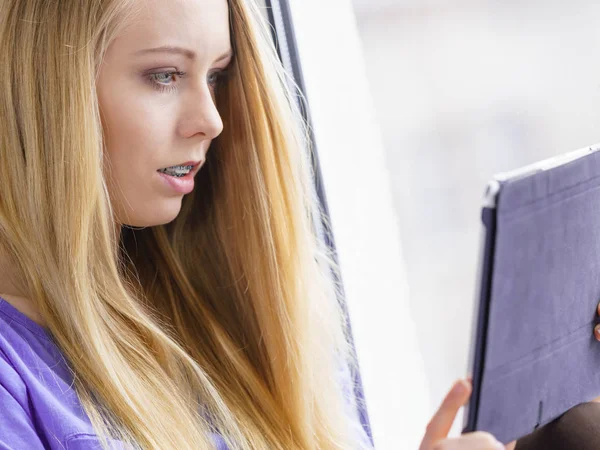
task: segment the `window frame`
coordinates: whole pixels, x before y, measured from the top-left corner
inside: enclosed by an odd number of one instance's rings
[[[271,32],[279,58],[288,74],[292,77],[297,86],[300,95],[296,97],[303,120],[308,124],[309,139],[313,150],[310,156],[314,177],[313,181],[318,199],[324,216],[320,223],[315,223],[319,235],[331,252],[334,262],[339,264],[335,240],[333,233],[329,228],[324,226],[325,221],[330,223],[330,214],[327,198],[324,187],[321,167],[319,161],[317,143],[314,135],[305,85],[294,29],[293,20],[288,0],[264,0],[265,9]],[[373,446],[374,445],[371,427],[360,370],[360,365],[358,365],[358,371],[352,374],[356,403],[361,424]],[[344,318],[348,322],[350,344],[355,357],[356,350],[343,282],[333,271],[331,275],[339,288],[339,301],[342,307]]]

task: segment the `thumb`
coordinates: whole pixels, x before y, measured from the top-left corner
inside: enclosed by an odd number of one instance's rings
[[[446,438],[451,428],[458,411],[468,400],[471,394],[472,389],[471,384],[464,380],[459,380],[454,384],[452,388],[446,396],[439,408],[429,423],[421,446],[421,450],[426,450],[433,446],[438,441]]]

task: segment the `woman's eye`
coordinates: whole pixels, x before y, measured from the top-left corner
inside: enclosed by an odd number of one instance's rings
[[[223,84],[228,74],[229,73],[225,70],[214,71],[210,76],[209,74],[209,85],[215,89],[222,84]]]
[[[178,87],[178,79],[183,78],[186,74],[186,72],[174,71],[167,71],[169,72],[164,72],[149,74],[147,77],[151,84],[158,90],[162,92],[169,91],[175,91]],[[208,83],[211,89],[215,90],[224,83],[228,76],[228,70],[218,70],[208,75]]]
[[[167,91],[171,91],[177,89],[177,85],[172,78],[175,76],[182,78],[186,74],[185,72],[175,71],[168,72],[163,72],[159,73],[149,74],[148,77],[152,85],[157,89],[162,92]]]
[[[208,84],[214,91],[218,91],[224,84],[226,84],[231,74],[231,70],[228,66],[224,69],[221,69],[214,72],[209,76]]]

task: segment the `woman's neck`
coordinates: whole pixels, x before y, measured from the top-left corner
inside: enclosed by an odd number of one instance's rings
[[[44,328],[46,326],[44,321],[31,301],[24,297],[8,294],[0,293],[0,297],[5,300],[23,314]]]
[[[10,304],[26,316],[45,328],[45,324],[34,303],[21,293],[13,281],[20,275],[16,271],[16,265],[10,261],[8,257],[4,254],[0,253],[0,296]]]

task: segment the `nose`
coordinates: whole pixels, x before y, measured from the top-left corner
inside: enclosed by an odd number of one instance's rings
[[[219,136],[223,130],[223,123],[220,115],[215,103],[215,100],[208,87],[195,95],[189,95],[188,99],[185,105],[184,119],[181,123],[180,131],[182,135],[187,138],[193,137],[197,135],[203,136],[204,139],[212,140]]]

